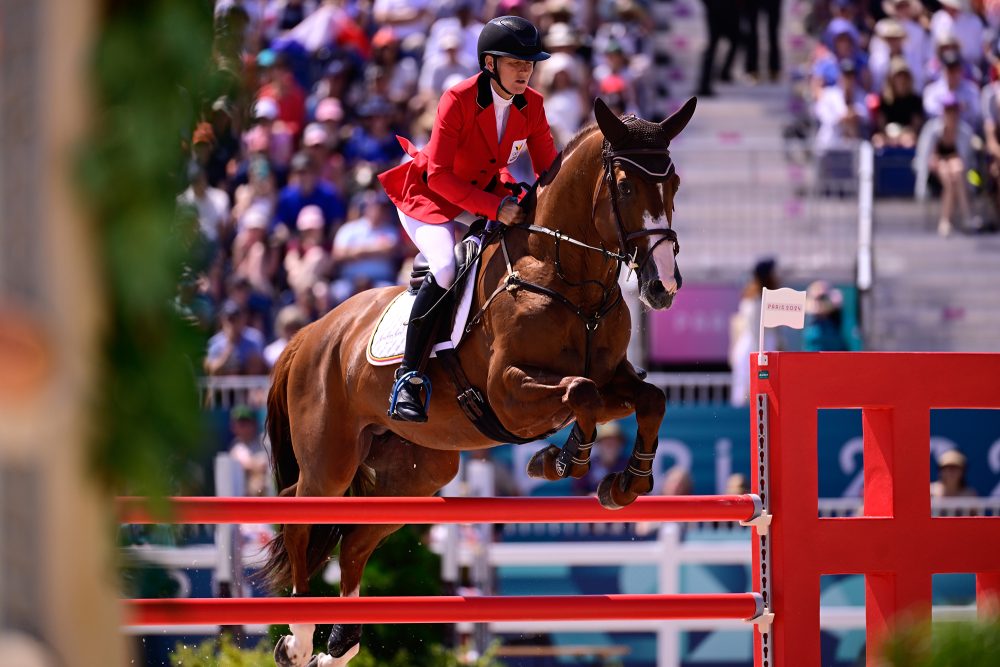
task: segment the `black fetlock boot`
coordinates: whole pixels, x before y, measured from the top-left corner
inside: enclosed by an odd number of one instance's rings
[[[429,403],[431,388],[429,380],[422,371],[428,357],[443,313],[449,311],[447,300],[442,300],[448,291],[437,284],[432,275],[427,274],[415,298],[408,325],[403,360],[395,375],[396,380],[390,400],[389,415],[393,420],[415,422],[427,422],[427,413],[425,402]],[[421,388],[426,396],[421,399]]]

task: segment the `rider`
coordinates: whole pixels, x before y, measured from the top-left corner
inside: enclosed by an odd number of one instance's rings
[[[506,167],[528,150],[536,176],[551,165],[557,154],[544,110],[542,95],[527,85],[535,63],[550,57],[542,49],[540,33],[531,22],[516,16],[502,16],[487,23],[478,39],[478,55],[481,72],[447,90],[441,98],[429,144],[419,151],[403,137],[398,138],[413,160],[378,175],[384,189],[398,209],[402,226],[429,263],[429,272],[418,291],[411,312],[402,364],[396,373],[395,393],[399,393],[392,419],[423,423],[427,418],[420,387],[427,378],[421,373],[427,350],[443,308],[434,308],[456,277],[454,253],[455,231],[479,218],[495,219],[508,226],[523,222],[526,215],[504,184],[515,182]]]

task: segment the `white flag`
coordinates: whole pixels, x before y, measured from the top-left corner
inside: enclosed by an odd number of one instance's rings
[[[762,297],[761,328],[771,328],[779,326],[787,326],[801,330],[804,326],[806,292],[794,290],[790,288],[782,288],[775,290],[763,288]]]

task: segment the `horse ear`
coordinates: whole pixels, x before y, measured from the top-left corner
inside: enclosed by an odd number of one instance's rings
[[[681,108],[669,117],[660,123],[666,132],[670,140],[676,137],[686,126],[692,118],[697,102],[697,97],[690,97]]]
[[[616,116],[602,99],[598,97],[594,102],[594,111],[597,123],[602,133],[609,142],[613,145],[625,135],[626,128],[623,122]]]

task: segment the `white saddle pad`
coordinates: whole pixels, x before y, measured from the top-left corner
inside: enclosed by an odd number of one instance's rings
[[[407,326],[415,296],[407,290],[392,300],[380,317],[371,336],[367,349],[367,359],[374,366],[385,366],[397,364],[402,360],[405,345]],[[478,263],[463,285],[459,307],[457,311],[450,341],[442,341],[433,347],[431,356],[435,356],[436,350],[454,348],[461,342],[469,316],[479,267]]]

